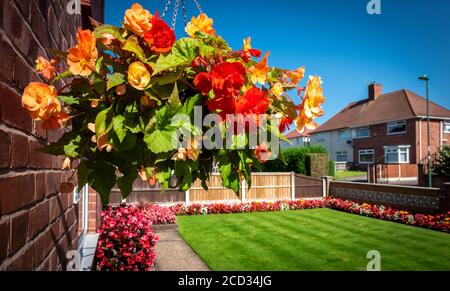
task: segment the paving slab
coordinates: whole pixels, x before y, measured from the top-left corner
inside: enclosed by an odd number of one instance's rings
[[[160,236],[155,248],[157,256],[155,262],[155,267],[157,271],[211,271],[208,267],[186,243],[181,237],[178,231],[178,226],[170,226],[164,227],[155,228],[154,231]]]

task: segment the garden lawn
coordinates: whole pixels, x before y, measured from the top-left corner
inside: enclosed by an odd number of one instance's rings
[[[450,270],[450,234],[369,218],[328,209],[314,209],[297,211],[261,213],[197,216],[181,216],[177,218],[181,234],[184,239],[212,270],[239,271],[305,270],[365,270],[369,261],[366,257],[369,250],[378,250],[381,254],[381,270]]]
[[[341,180],[349,178],[354,178],[358,177],[367,176],[367,172],[357,171],[338,171],[340,172],[336,172],[335,176],[336,180]]]

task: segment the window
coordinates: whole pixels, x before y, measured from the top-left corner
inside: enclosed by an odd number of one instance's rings
[[[336,152],[336,162],[347,162],[348,160],[348,152],[346,151],[338,151],[340,152]]]
[[[444,130],[443,128],[444,133],[450,133],[450,122],[444,122]]]
[[[339,131],[339,139],[342,141],[346,141],[351,140],[352,136],[351,138],[351,131],[345,130],[347,131]]]
[[[389,122],[387,125],[387,133],[388,135],[397,134],[407,133],[406,125],[406,121],[397,121],[395,122]]]
[[[374,150],[372,149],[368,149],[366,150],[360,150],[359,153],[359,163],[362,164],[370,164],[374,163]]]
[[[398,147],[386,147],[385,150],[385,163],[390,164],[405,163],[409,163],[409,147],[405,146],[400,146]]]
[[[370,138],[370,128],[368,127],[360,127],[362,128],[357,128],[355,131],[355,138]]]

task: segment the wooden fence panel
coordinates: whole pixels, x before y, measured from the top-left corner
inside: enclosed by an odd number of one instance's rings
[[[323,197],[323,183],[322,178],[311,177],[295,174],[295,199],[310,198],[318,198]]]
[[[214,174],[210,176],[210,181],[206,184],[208,184],[209,190],[205,191],[201,185],[201,181],[197,180],[192,187],[189,192],[189,198],[190,202],[194,203],[214,201],[232,201],[240,199],[233,191],[223,187],[220,175]]]
[[[254,173],[252,176],[252,183],[251,188],[246,194],[246,200],[277,200],[292,199],[292,177],[291,173],[263,173],[265,174]]]

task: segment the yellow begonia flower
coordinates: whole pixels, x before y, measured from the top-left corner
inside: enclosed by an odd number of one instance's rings
[[[147,68],[143,63],[139,62],[134,62],[129,66],[128,75],[128,81],[130,85],[139,90],[144,90],[150,82],[151,79],[151,75]]]
[[[216,32],[213,28],[213,19],[208,17],[206,14],[202,13],[197,17],[192,17],[191,22],[188,23],[186,27],[186,31],[190,37],[194,37],[197,32],[201,32],[210,35],[214,35],[217,33]]]
[[[134,3],[131,8],[126,11],[124,19],[124,26],[129,30],[142,38],[146,33],[152,29],[152,20],[153,16],[149,11],[144,9],[139,3]]]
[[[300,110],[300,115],[296,118],[297,128],[298,132],[303,132],[305,128],[312,130],[316,129],[318,125],[312,120],[323,115],[325,111],[321,108],[321,104],[325,102],[325,98],[323,95],[322,81],[320,77],[315,76],[311,76],[308,81],[308,85],[306,89],[305,96],[302,103],[299,108]]]

